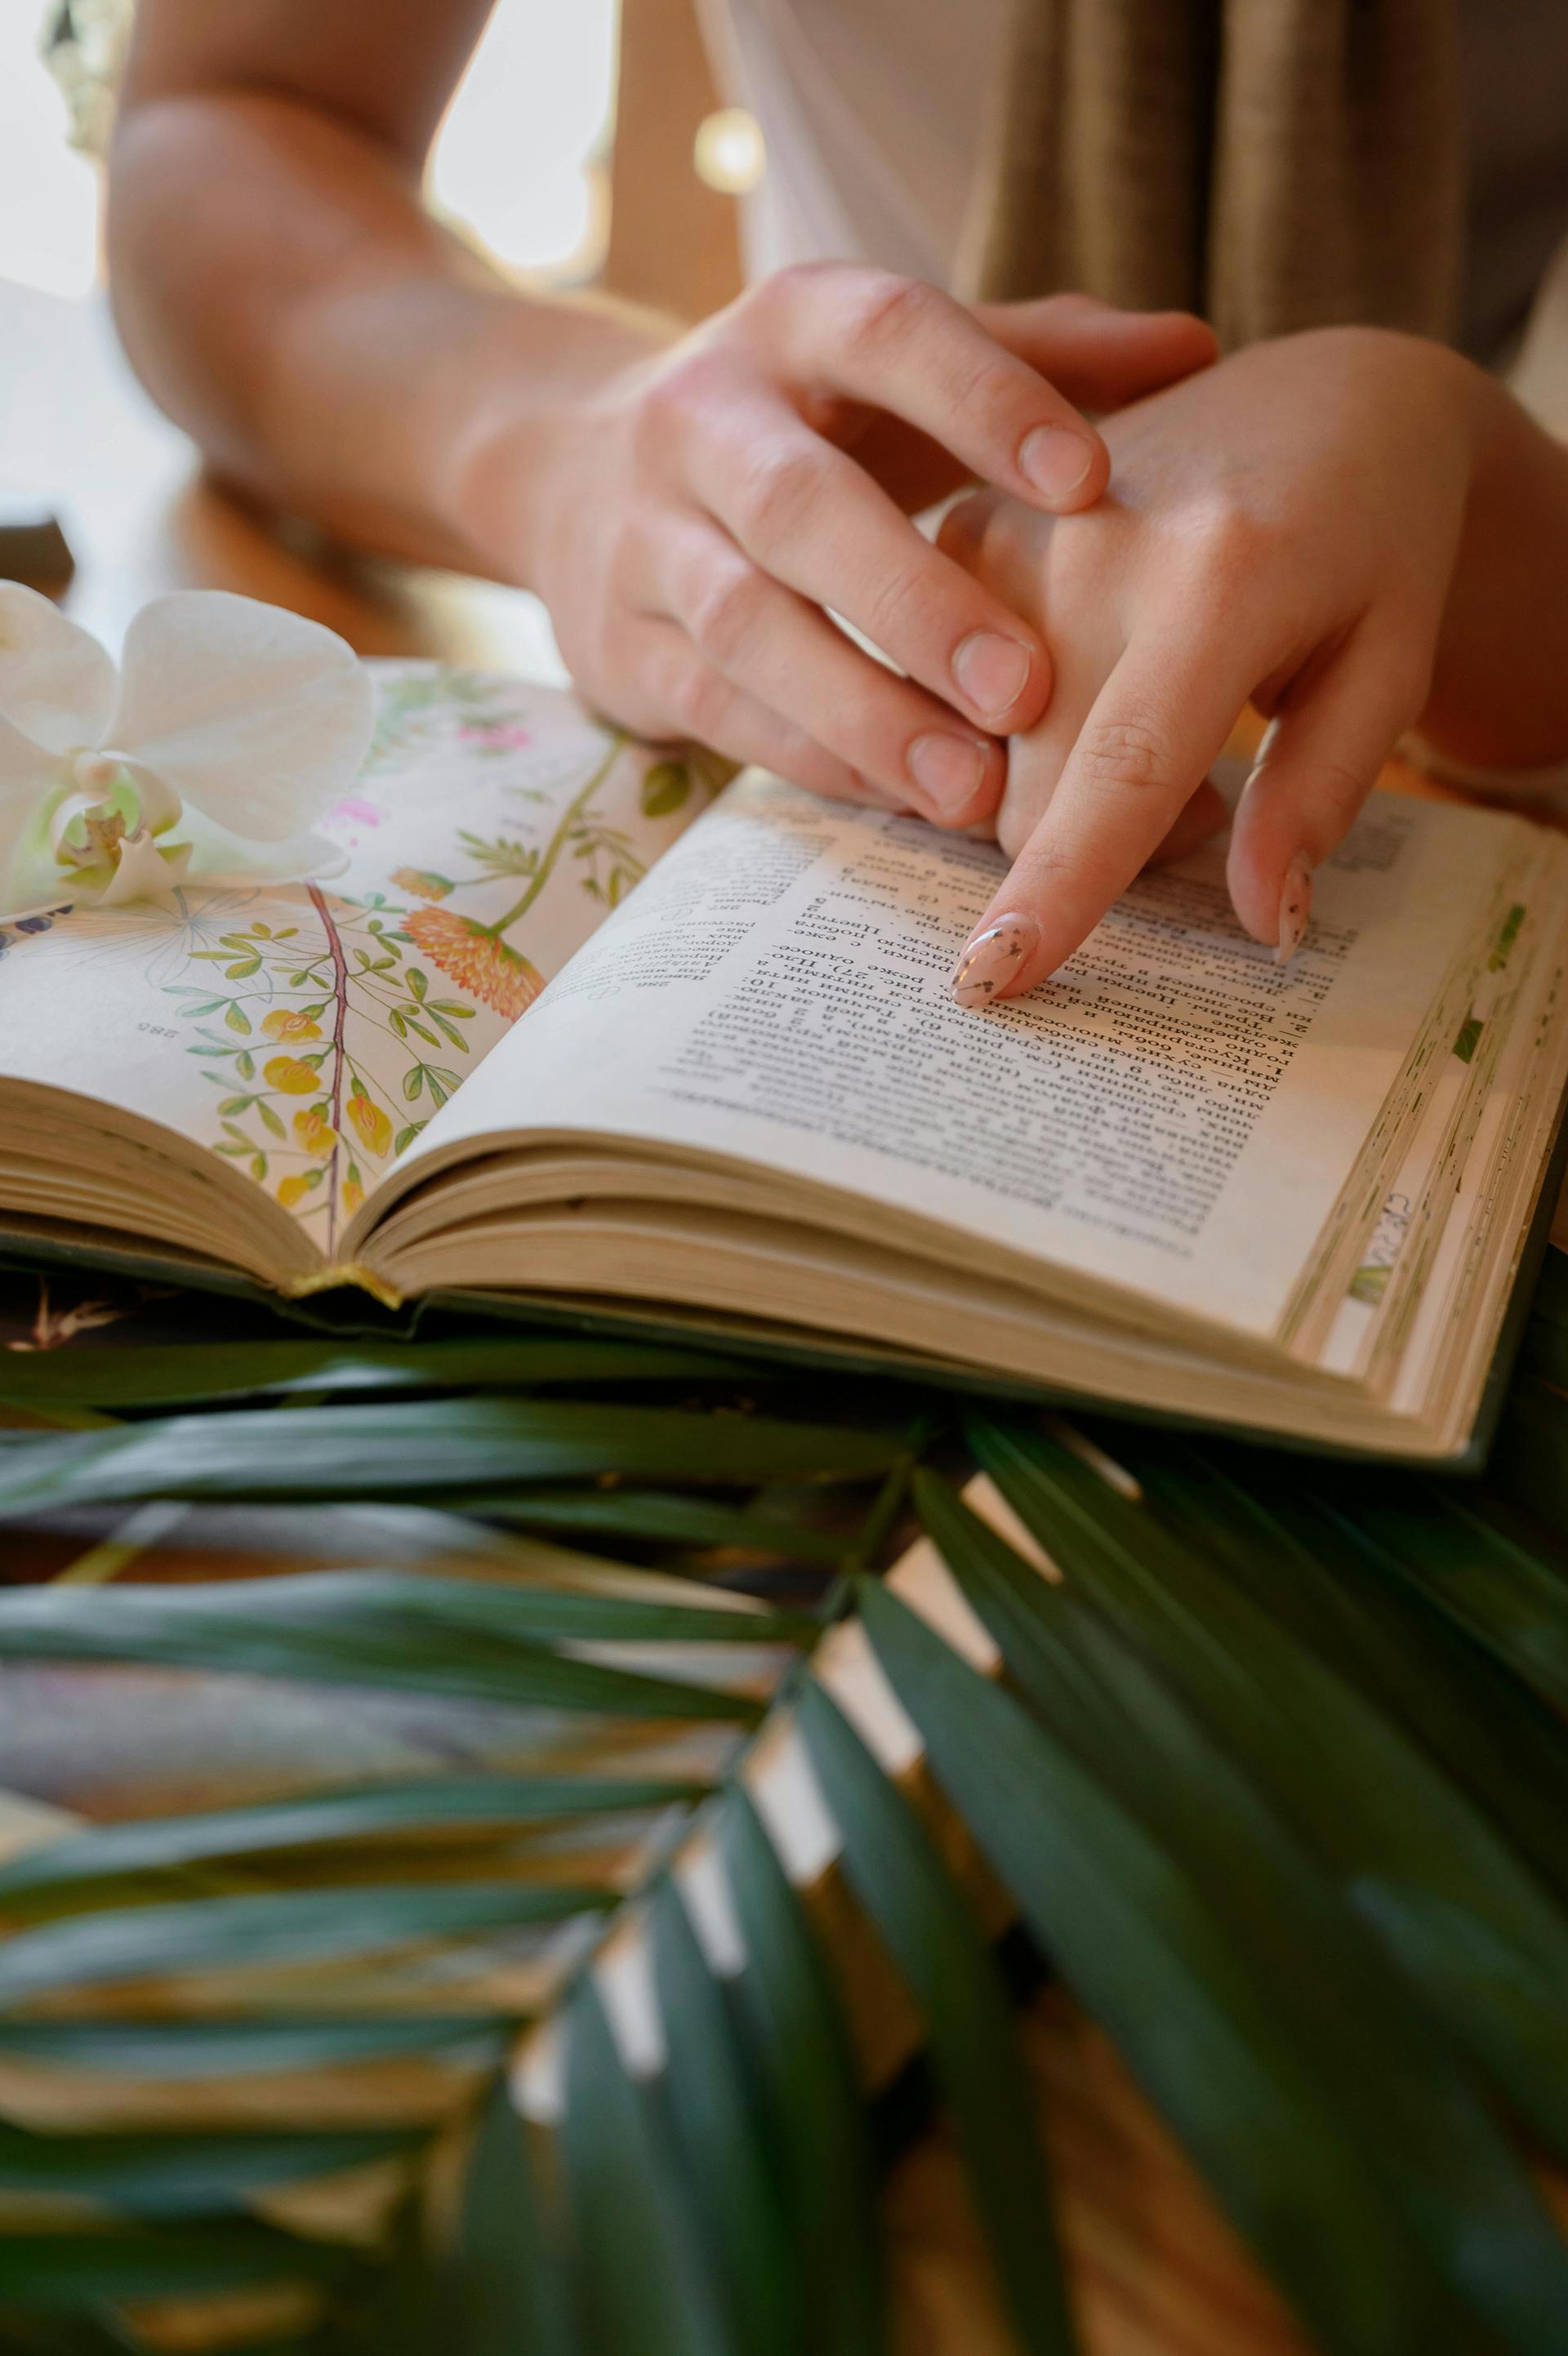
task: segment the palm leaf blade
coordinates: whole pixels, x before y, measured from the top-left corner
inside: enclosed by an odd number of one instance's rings
[[[1562,1565],[1503,1524],[1498,1511],[1439,1494],[1428,1484],[1420,1490],[1389,1489],[1358,1501],[1358,1519],[1414,1590],[1510,1670],[1550,1708],[1568,1717],[1568,1578]]]
[[[357,2271],[356,2261],[338,2247],[305,2241],[257,2222],[235,2222],[127,2226],[101,2231],[0,2235],[0,2308],[86,2308],[166,2297],[188,2297],[271,2283],[339,2279]]]
[[[1452,1785],[1426,1754],[1308,1648],[1290,1643],[1269,1615],[1133,1505],[1040,1435],[976,1429],[975,1441],[1004,1493],[1068,1577],[1059,1591],[1026,1573],[1025,1599],[1061,1617],[1084,1592],[1150,1657],[1332,1873],[1459,2038],[1558,2152],[1568,2157],[1568,1922],[1466,1794]]]
[[[268,1409],[213,1412],[46,1437],[0,1431],[0,1518],[89,1505],[126,1505],[151,1498],[294,1501],[383,1499],[598,1477],[741,1483],[782,1477],[865,1477],[887,1471],[906,1451],[902,1434],[743,1416],[715,1417],[681,1408],[483,1397],[298,1408],[283,1417]]]
[[[666,2139],[660,2136],[646,2094],[630,2076],[619,2053],[591,1974],[580,1980],[567,2008],[566,2109],[561,2137],[577,2254],[578,2297],[593,2356],[738,2356]]]
[[[456,2345],[460,2356],[577,2356],[579,2345],[573,2317],[569,2272],[528,2146],[528,2130],[512,2104],[504,2073],[497,2073],[484,2106],[465,2177],[461,2220],[451,2270],[451,2308],[457,2319]]]
[[[708,1788],[701,1783],[650,1779],[453,1774],[449,1776],[318,1790],[298,1798],[175,1817],[134,1820],[78,1833],[0,1865],[0,1910],[51,1890],[107,1879],[321,1844],[341,1844],[381,1837],[659,1809],[695,1801]]]
[[[1307,1494],[1276,1472],[1249,1483],[1186,1449],[1148,1449],[1142,1442],[1123,1451],[1162,1516],[1300,1644],[1316,1653],[1436,1761],[1454,1787],[1467,1792],[1498,1833],[1526,1858],[1540,1880],[1568,1905],[1568,1858],[1564,1857],[1561,1826],[1568,1810],[1568,1740],[1530,1697],[1435,1613],[1413,1614],[1382,1553],[1351,1513],[1340,1513],[1332,1492]]]
[[[187,2082],[308,2072],[414,2056],[446,2062],[454,2069],[475,2069],[493,2062],[513,2023],[492,2014],[446,2015],[423,2013],[410,2018],[309,2017],[155,2020],[0,2019],[0,2058],[107,2080]]]
[[[247,2196],[266,2189],[409,2155],[421,2139],[412,2131],[206,2134],[39,2135],[0,2124],[0,2190],[95,2198],[140,2218],[205,2217],[243,2206]]]
[[[0,1590],[0,1659],[110,1660],[413,1690],[568,1709],[750,1721],[760,1707],[751,1696],[718,1687],[651,1676],[549,1649],[540,1637],[557,1631],[630,1640],[652,1632],[745,1642],[756,1631],[793,1631],[798,1622],[679,1607],[627,1605],[618,1599],[571,1596],[402,1574],[349,1573],[228,1582],[201,1589],[45,1587]]]
[[[792,2257],[769,2160],[746,2082],[733,2023],[673,1880],[666,1877],[650,1899],[649,1930],[653,1972],[667,2051],[663,2085],[666,2103],[733,2319],[737,2344],[751,2356],[786,2356],[800,2344]]]
[[[1434,2332],[1455,2350],[1483,2345],[1475,2308],[1466,2330],[1452,2284],[1432,2259],[1405,2210],[1406,2179],[1376,2164],[1362,2145],[1366,2116],[1348,2119],[1315,2073],[1316,2046],[1302,2040],[1290,1982],[1262,1976],[1183,1867],[1020,1706],[963,1663],[898,1601],[867,1581],[861,1608],[877,1654],[926,1742],[935,1772],[1070,1984],[1110,2032],[1248,2239],[1331,2351],[1421,2345]],[[1545,2354],[1561,2319],[1563,2254],[1531,2202],[1503,2178],[1489,2226],[1466,2209],[1453,2262],[1467,2271],[1472,2297],[1507,2305],[1509,2344]],[[1440,2226],[1452,2211],[1445,2194],[1437,2209]]]
[[[996,1970],[970,1914],[917,1817],[820,1685],[806,1682],[798,1705],[801,1731],[844,1845],[843,1863],[852,1885],[875,1921],[925,2017],[941,2091],[959,2125],[974,2198],[1020,2344],[1036,2356],[1060,2356],[1074,2346],[1060,2261],[1050,2225],[1052,2207],[1046,2168],[1026,2089],[1027,2083]]]
[[[746,1371],[741,1362],[713,1353],[594,1338],[528,1337],[489,1340],[296,1340],[259,1336],[241,1343],[134,1344],[30,1355],[26,1362],[0,1357],[0,1400],[33,1408],[91,1407],[117,1411],[177,1407],[264,1396],[394,1394],[429,1390],[477,1390],[569,1385],[732,1381]]]
[[[805,2344],[821,2356],[879,2356],[887,2338],[865,2119],[857,2094],[854,2059],[831,1979],[802,1909],[750,1798],[737,1783],[725,1797],[719,1843],[747,1958],[735,1992],[750,2026],[757,2070],[769,2111],[807,2319]]]
[[[594,1887],[393,1884],[357,1889],[349,1907],[337,1890],[239,1897],[132,1907],[69,1917],[18,1933],[0,1945],[0,2007],[10,2008],[68,1989],[180,1972],[363,1954],[411,1943],[553,1922],[614,1904],[614,1892]]]
[[[573,1491],[543,1487],[506,1494],[465,1494],[449,1501],[454,1509],[530,1530],[559,1530],[707,1547],[733,1547],[781,1554],[811,1562],[836,1562],[844,1551],[844,1539],[833,1531],[721,1503],[696,1494],[618,1487]]]

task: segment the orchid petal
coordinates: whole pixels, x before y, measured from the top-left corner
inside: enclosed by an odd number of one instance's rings
[[[155,600],[136,614],[126,633],[119,701],[100,742],[156,773],[237,842],[281,844],[326,811],[357,774],[373,733],[374,695],[369,676],[344,639],[319,625],[256,601],[222,592],[177,592]]]
[[[56,871],[40,813],[46,809],[59,775],[56,761],[35,739],[0,715],[0,917],[35,905],[49,892]]]
[[[96,744],[114,701],[116,681],[114,663],[96,639],[59,612],[48,599],[15,583],[0,583],[0,715],[49,755]]]
[[[105,886],[96,894],[93,905],[100,906],[118,905],[142,900],[166,906],[176,905],[176,887],[184,875],[190,858],[189,847],[182,845],[166,856],[150,832],[144,830],[124,840],[113,872]]]
[[[200,810],[188,805],[174,832],[176,839],[192,846],[191,880],[205,884],[220,882],[284,883],[337,876],[349,863],[349,852],[325,836],[306,830],[280,841],[262,841],[231,831]]]

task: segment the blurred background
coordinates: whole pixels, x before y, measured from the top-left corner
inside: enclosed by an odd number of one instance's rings
[[[694,316],[725,296],[736,278],[732,195],[757,167],[749,120],[717,109],[688,0],[501,0],[443,125],[430,163],[431,202],[512,272],[575,282],[603,275],[622,290]],[[39,50],[63,11],[48,0],[0,0],[0,277],[67,297],[86,294],[98,278],[98,172],[70,143],[71,106]],[[64,59],[88,135],[102,133],[88,76],[69,70],[113,49],[123,13],[113,0],[74,0],[68,16],[77,46]],[[617,139],[618,49],[625,48],[628,70]],[[612,186],[630,174],[636,193],[612,205]]]
[[[0,0],[0,277],[67,296],[81,294],[93,283],[96,268],[98,195],[95,171],[67,145],[67,107],[38,53],[45,16],[41,0]]]

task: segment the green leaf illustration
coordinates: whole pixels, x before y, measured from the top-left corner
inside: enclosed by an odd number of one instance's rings
[[[659,819],[672,814],[683,806],[691,791],[691,773],[684,763],[670,760],[655,763],[646,773],[640,787],[639,798],[642,814],[649,819]]]

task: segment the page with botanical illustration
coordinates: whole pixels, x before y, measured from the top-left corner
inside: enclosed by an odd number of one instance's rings
[[[0,1074],[79,1093],[165,1126],[227,1158],[294,1215],[329,1260],[347,1221],[473,1069],[704,804],[720,779],[701,757],[636,745],[556,689],[426,664],[376,665],[379,723],[360,778],[322,825],[349,862],[329,883],[179,886],[169,902],[92,910],[66,905],[0,925]]]

